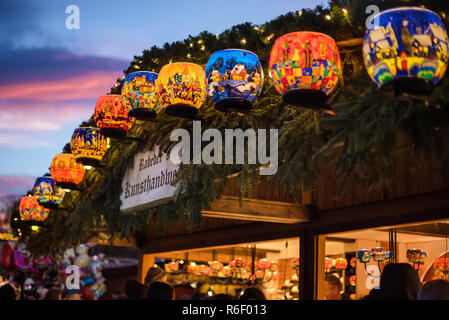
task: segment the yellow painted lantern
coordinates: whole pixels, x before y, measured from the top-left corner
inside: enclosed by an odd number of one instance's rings
[[[157,94],[166,114],[181,117],[190,118],[196,115],[199,109],[204,102],[207,96],[206,89],[207,85],[205,73],[202,67],[196,64],[180,62],[166,65],[162,67],[156,80]]]
[[[71,143],[71,151],[75,158],[77,162],[81,163],[85,165],[96,167],[100,166],[100,162],[105,154],[107,149],[108,142],[106,137],[102,135],[99,128],[91,127],[80,127],[75,130],[72,136]]]

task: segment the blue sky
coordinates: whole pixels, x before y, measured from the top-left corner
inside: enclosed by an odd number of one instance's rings
[[[107,93],[135,55],[140,55],[144,49],[183,39],[190,35],[194,36],[203,31],[219,33],[234,25],[246,22],[261,24],[282,14],[304,8],[312,8],[328,1],[306,0],[238,0],[216,1],[193,0],[189,1],[115,0],[54,0],[42,1],[20,0],[0,0],[0,95],[0,198],[11,193],[20,194],[31,188],[36,177],[47,172],[54,154],[61,152],[63,147],[69,140],[74,129],[80,122],[89,118],[93,111],[96,100],[100,95]],[[65,23],[67,16],[65,8],[70,5],[77,5],[80,10],[80,30],[66,30]]]

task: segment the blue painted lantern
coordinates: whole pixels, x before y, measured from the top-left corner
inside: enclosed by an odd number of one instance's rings
[[[41,177],[37,178],[33,190],[33,195],[38,200],[39,204],[46,208],[57,208],[62,201],[65,193],[60,187],[56,186],[54,181],[52,177],[44,176],[46,177]]]
[[[363,51],[364,62],[368,73],[374,82],[380,87],[391,83],[397,93],[422,94],[429,94],[433,91],[433,87],[440,81],[446,71],[448,60],[448,37],[445,27],[437,14],[429,10],[412,7],[402,7],[382,12],[373,17],[373,21],[364,38]]]
[[[361,263],[365,263],[370,262],[371,258],[371,251],[368,249],[362,249],[357,251],[357,258]]]
[[[157,94],[155,81],[158,77],[157,73],[145,71],[137,71],[139,72],[134,72],[127,75],[123,82],[121,91],[123,104],[127,107],[129,111],[128,113],[129,117],[134,117],[140,120],[154,121],[158,112],[163,109]]]
[[[80,127],[75,130],[72,136],[71,143],[71,151],[77,162],[81,163],[84,165],[96,167],[100,166],[100,162],[107,150],[108,142],[107,138],[103,135],[101,133],[99,128],[91,127]]]
[[[238,49],[228,49],[215,52],[211,56],[206,65],[207,91],[209,96],[215,104],[215,108],[222,111],[246,111],[250,110],[254,101],[262,90],[264,78],[263,69],[257,55],[249,51]]]

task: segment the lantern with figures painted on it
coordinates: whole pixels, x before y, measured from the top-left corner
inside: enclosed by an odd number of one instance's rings
[[[225,49],[212,54],[207,63],[205,69],[207,81],[207,91],[208,95],[215,104],[215,108],[222,111],[237,111],[241,112],[250,110],[254,101],[262,90],[264,78],[263,69],[257,55],[252,52],[240,49]]]
[[[201,66],[193,63],[180,62],[168,64],[162,67],[156,80],[156,88],[159,99],[167,115],[188,118],[194,117],[205,100],[207,95],[206,90],[206,79],[204,70]]]
[[[269,61],[270,75],[276,90],[282,95],[284,102],[289,104],[318,110],[328,114],[334,114],[333,110],[325,104],[331,93],[335,90],[342,73],[339,51],[335,42],[332,38],[325,34],[314,32],[293,32],[282,36],[278,38],[272,48]]]
[[[362,249],[357,251],[357,257],[358,261],[362,263],[366,263],[370,262],[371,258],[371,251],[368,249]]]
[[[94,118],[97,125],[100,129],[101,134],[107,137],[116,138],[123,138],[131,128],[135,120],[135,119],[129,116],[127,107],[122,102],[122,95],[110,95],[104,95],[99,98],[96,104],[95,109]]]
[[[65,153],[61,154],[56,154],[52,161],[50,171],[55,184],[59,186],[64,189],[75,190],[82,181],[84,177],[85,173],[85,169],[81,163],[76,162],[76,158],[70,153]]]
[[[367,72],[374,82],[380,87],[392,85],[397,93],[420,94],[429,94],[433,91],[433,87],[442,79],[446,70],[448,61],[448,36],[443,23],[437,14],[429,10],[416,7],[401,7],[384,11],[374,16],[371,25],[366,32],[363,45],[363,56]]]
[[[64,190],[58,186],[55,185],[53,178],[49,176],[44,176],[46,177],[41,177],[37,178],[35,184],[33,188],[33,194],[37,199],[40,205],[46,208],[57,208],[62,201],[65,194]]]
[[[71,151],[77,161],[85,165],[96,167],[100,165],[100,162],[106,152],[108,144],[107,138],[100,132],[99,128],[91,127],[80,127],[75,130],[72,136],[71,143]]]
[[[44,207],[40,205],[36,197],[32,196],[23,196],[19,204],[19,213],[22,221],[34,221],[41,222],[47,219],[49,213],[49,209]]]
[[[386,253],[384,248],[382,247],[376,247],[371,249],[371,256],[374,262],[375,261],[384,261],[386,256]]]
[[[157,73],[146,71],[137,71],[127,75],[123,82],[121,92],[123,104],[129,109],[128,115],[139,120],[150,121],[155,121],[157,113],[161,110],[162,106],[158,98],[156,87],[156,79],[159,77]]]

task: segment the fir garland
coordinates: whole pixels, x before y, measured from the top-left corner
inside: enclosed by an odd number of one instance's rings
[[[428,158],[438,158],[442,167],[447,165],[448,153],[449,81],[447,75],[429,99],[406,96],[397,97],[386,91],[379,91],[366,74],[361,55],[361,47],[340,50],[345,79],[330,101],[337,115],[332,118],[313,111],[286,105],[275,91],[269,79],[265,80],[264,88],[251,113],[243,116],[233,113],[222,113],[215,110],[209,100],[199,111],[202,129],[214,128],[222,131],[227,128],[279,129],[279,168],[277,174],[270,178],[272,182],[293,192],[301,188],[312,188],[322,169],[334,164],[343,186],[348,177],[355,174],[368,188],[387,188],[391,184],[392,160],[402,156],[405,161],[410,153],[422,153]],[[127,165],[137,152],[159,145],[168,150],[174,145],[169,140],[170,133],[177,128],[191,130],[192,121],[167,116],[161,113],[156,124],[137,121],[128,134],[143,140],[111,140],[111,145],[103,161],[107,167],[88,171],[84,182],[85,190],[67,193],[61,206],[67,210],[55,210],[37,233],[27,229],[22,232],[22,239],[28,239],[28,247],[33,254],[53,253],[103,234],[109,235],[111,241],[115,238],[130,238],[137,232],[145,230],[152,221],[157,221],[159,229],[166,229],[182,221],[191,230],[199,225],[202,209],[208,208],[211,202],[220,198],[230,175],[238,173],[239,197],[250,196],[252,190],[259,180],[257,165],[182,165],[175,183],[178,187],[174,200],[150,209],[126,215],[120,214],[120,199],[122,178]],[[263,66],[267,66],[270,51],[275,39],[285,33],[301,30],[311,30],[326,33],[338,41],[363,36],[365,31],[366,7],[373,4],[382,9],[404,5],[403,1],[334,0],[325,8],[318,6],[313,10],[307,9],[297,12],[292,12],[259,26],[246,23],[235,26],[218,35],[205,32],[171,44],[167,43],[161,48],[153,47],[134,59],[124,74],[140,70],[156,71],[171,61],[187,61],[204,65],[214,51],[229,48],[242,48],[256,52]],[[408,1],[406,5],[423,5],[437,12],[449,12],[449,3],[428,1]],[[409,137],[411,145],[407,150],[399,148],[396,138],[399,131]],[[119,94],[122,80],[111,89],[111,93]],[[85,125],[95,125],[92,118]]]

